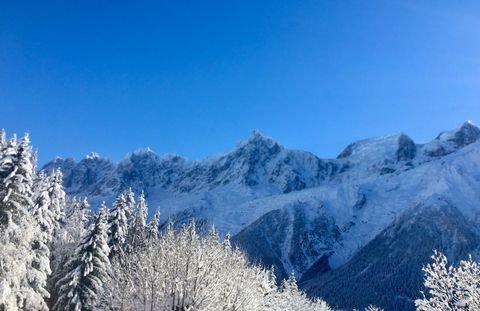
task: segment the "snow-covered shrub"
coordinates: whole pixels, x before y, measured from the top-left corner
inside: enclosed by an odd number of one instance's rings
[[[427,290],[427,297],[423,293],[423,298],[415,301],[416,306],[418,311],[427,311],[442,310],[446,311],[469,310],[480,310],[480,268],[478,264],[471,259],[461,261],[458,267],[447,266],[448,262],[446,256],[437,251],[434,251],[432,263],[423,268],[425,279],[424,283]]]

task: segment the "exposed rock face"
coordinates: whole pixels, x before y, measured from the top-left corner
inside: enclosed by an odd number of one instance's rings
[[[440,157],[452,153],[477,141],[480,137],[480,129],[475,125],[469,121],[466,121],[458,130],[443,132],[436,137],[435,140],[425,145],[425,155],[432,157]]]
[[[86,195],[91,196],[104,196],[111,195],[118,184],[118,179],[115,173],[116,167],[112,161],[97,157],[91,157],[90,155],[76,164],[72,159],[56,159],[46,165],[43,169],[49,170],[56,168],[60,168],[63,173],[64,185],[69,193]]]
[[[328,257],[335,244],[341,243],[341,233],[333,218],[326,215],[322,212],[321,206],[314,206],[301,202],[296,202],[284,208],[271,211],[234,236],[233,241],[247,251],[252,261],[258,261],[268,266],[274,266],[278,279],[286,278],[290,274],[306,271],[316,259],[324,256],[328,267]],[[317,263],[317,269],[326,271],[325,267],[321,269]]]
[[[416,146],[412,139],[406,135],[403,134],[399,136],[398,141],[398,148],[396,152],[397,160],[397,161],[406,160],[411,160],[415,158],[416,152]]]
[[[367,203],[367,200],[365,194],[362,194],[358,200],[353,207],[354,210],[359,210],[364,208]]]
[[[451,138],[451,141],[454,142],[457,147],[460,148],[464,147],[471,144],[475,142],[479,139],[480,135],[480,129],[472,123],[467,121],[467,122],[463,124],[461,128],[457,131],[454,134],[453,138]]]

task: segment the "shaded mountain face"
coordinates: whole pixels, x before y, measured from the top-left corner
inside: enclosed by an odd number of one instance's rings
[[[433,250],[441,250],[448,255],[453,262],[468,258],[468,255],[475,252],[479,245],[479,238],[478,234],[472,225],[455,206],[439,198],[433,202],[429,202],[430,206],[419,206],[407,211],[355,254],[348,262],[336,269],[325,273],[319,273],[314,269],[315,265],[305,272],[299,286],[311,295],[324,297],[332,305],[342,309],[365,308],[370,304],[374,304],[387,310],[415,310],[414,300],[420,297],[420,291],[425,290],[423,284],[423,275],[419,273],[426,262],[430,261]]]
[[[321,294],[336,305],[345,298],[344,307],[382,302],[387,309],[398,310],[388,300],[409,308],[417,292],[418,286],[399,295],[386,282],[392,283],[396,273],[412,273],[406,280],[415,284],[421,284],[421,266],[427,262],[433,246],[452,245],[455,234],[433,234],[434,229],[438,231],[459,232],[469,241],[463,249],[475,250],[480,219],[480,129],[468,121],[458,129],[442,133],[429,143],[420,145],[404,134],[371,138],[356,142],[346,147],[336,159],[321,159],[308,152],[287,149],[275,141],[256,132],[228,153],[200,161],[190,161],[178,156],[160,156],[149,150],[134,152],[118,163],[92,155],[78,162],[68,159],[57,159],[44,166],[48,170],[59,167],[63,172],[67,194],[78,196],[88,196],[94,207],[104,200],[110,203],[124,189],[132,187],[134,191],[145,190],[151,212],[160,207],[164,222],[171,219],[180,225],[194,218],[204,230],[214,224],[222,234],[229,232],[233,237],[233,241],[246,250],[251,260],[275,267],[276,274],[280,279],[293,272],[310,294]],[[348,283],[349,278],[365,285],[365,299],[350,297],[337,287]],[[358,272],[369,260],[374,267],[368,274],[379,273],[378,282]],[[465,218],[463,227],[456,227],[441,216],[452,212],[451,220]],[[423,210],[445,226],[429,227]],[[407,253],[412,257],[418,249],[418,261],[410,262],[407,258],[389,255]],[[454,259],[462,254],[451,251],[450,255]],[[332,289],[334,295],[318,288]],[[379,299],[366,302],[376,294]],[[404,227],[401,223],[417,225]],[[382,254],[379,259],[371,254]],[[381,291],[382,286],[390,291]],[[410,238],[412,246],[407,243]]]
[[[323,255],[328,256],[330,250],[334,249],[334,244],[340,243],[341,233],[333,218],[322,211],[322,205],[313,205],[309,202],[294,202],[289,206],[269,212],[238,233],[233,239],[234,243],[246,251],[252,262],[258,262],[266,266],[273,266],[280,281],[296,271],[304,271]]]

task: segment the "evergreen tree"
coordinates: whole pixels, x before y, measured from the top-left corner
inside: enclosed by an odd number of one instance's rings
[[[2,223],[7,225],[11,222],[17,223],[21,222],[22,216],[27,213],[33,205],[32,198],[33,194],[32,190],[33,186],[34,170],[34,160],[28,136],[26,135],[18,144],[15,136],[6,144],[0,159],[0,176],[2,183],[0,191],[3,204],[1,210]]]
[[[129,228],[133,227],[134,222],[135,208],[135,204],[136,204],[135,200],[135,196],[131,188],[123,192],[124,195],[127,208],[127,213],[126,213],[128,221]]]
[[[146,205],[145,195],[144,191],[142,191],[139,196],[135,219],[135,225],[137,228],[142,229],[146,227],[146,221],[148,212],[147,203]]]
[[[158,238],[159,232],[160,216],[160,212],[161,211],[157,210],[147,227],[147,238],[151,240],[155,240]]]
[[[63,186],[63,175],[59,169],[53,171],[49,179],[50,183],[49,184],[49,193],[51,205],[50,209],[51,209],[56,220],[53,227],[54,231],[59,229],[60,225],[60,220],[65,218],[66,200],[66,195]]]
[[[3,147],[7,144],[6,134],[5,129],[2,129],[0,132],[0,146]]]
[[[84,232],[87,228],[90,222],[90,205],[88,201],[87,197],[79,200],[75,197],[72,201],[67,212],[66,218],[68,223],[76,226],[74,227],[80,228],[80,235],[83,236]]]
[[[130,230],[129,239],[129,247],[139,247],[145,244],[146,236],[146,222],[147,214],[148,210],[143,190],[138,197],[138,203],[133,216],[133,222],[132,226]]]
[[[46,290],[47,284],[47,277],[51,274],[50,261],[50,250],[49,245],[52,239],[55,224],[58,219],[58,217],[51,208],[51,202],[49,194],[49,185],[50,181],[48,176],[42,170],[38,175],[35,181],[34,192],[34,203],[32,213],[34,219],[39,227],[39,234],[33,237],[32,245],[32,249],[34,253],[34,257],[32,263],[32,268],[36,273],[32,274],[33,277],[30,281],[34,290],[46,299],[50,298],[50,293]]]
[[[110,275],[111,268],[109,258],[109,249],[107,241],[108,236],[107,219],[107,210],[104,202],[94,222],[78,247],[72,261],[69,265],[71,268],[67,275],[59,281],[61,283],[59,297],[54,306],[54,310],[73,310],[77,311],[84,310],[94,310],[99,298],[102,293]]]
[[[48,288],[51,296],[50,305],[54,304],[59,294],[59,280],[64,277],[69,270],[69,267],[67,263],[71,262],[73,257],[75,254],[75,250],[87,232],[88,225],[90,221],[90,207],[87,198],[79,200],[77,198],[73,198],[66,205],[65,217],[59,222],[60,226],[55,232],[51,250],[51,264],[52,274],[48,281]]]
[[[39,281],[46,279],[46,275],[42,275],[33,265],[36,256],[32,248],[33,238],[37,236],[38,228],[30,213],[33,206],[33,183],[35,168],[35,161],[28,135],[23,138],[18,143],[15,136],[5,143],[5,134],[1,134],[0,143],[1,147],[0,160],[0,243],[2,247],[0,253],[0,304],[0,309],[11,310],[46,310],[46,305],[43,298],[47,293],[36,290],[42,286]]]
[[[122,253],[125,245],[128,232],[128,221],[127,217],[128,211],[128,207],[125,195],[123,192],[116,200],[110,210],[108,222],[109,228],[109,237],[108,241],[110,248],[110,258],[111,258]]]
[[[32,265],[33,269],[37,272],[32,285],[37,292],[46,298],[50,298],[51,287],[46,283],[50,280],[48,278],[52,273],[52,266],[57,270],[58,265],[52,265],[53,256],[53,242],[54,234],[60,229],[60,220],[64,218],[66,197],[63,187],[62,180],[62,173],[58,170],[54,170],[49,177],[43,172],[39,173],[36,179],[34,195],[34,204],[32,214],[39,227],[40,232],[34,239],[32,246],[35,256]]]
[[[42,233],[41,238],[45,244],[49,245],[52,240],[54,232],[60,227],[60,219],[64,218],[65,211],[66,197],[62,183],[62,174],[59,170],[55,170],[49,177],[43,171],[39,173],[36,179],[34,195],[34,204],[32,213],[39,226]]]

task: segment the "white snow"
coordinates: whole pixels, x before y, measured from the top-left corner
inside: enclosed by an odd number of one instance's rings
[[[449,199],[470,219],[480,223],[480,143],[476,142],[460,149],[454,146],[451,140],[456,131],[443,132],[438,138],[423,146],[417,145],[417,156],[408,164],[397,161],[396,153],[400,134],[367,139],[351,144],[349,156],[329,161],[340,168],[347,167],[343,171],[339,171],[329,179],[323,180],[315,179],[316,158],[311,153],[289,150],[279,145],[277,150],[275,141],[256,132],[247,140],[241,143],[232,152],[202,161],[190,162],[177,157],[158,157],[160,163],[170,163],[175,158],[178,163],[177,169],[198,174],[185,178],[178,170],[167,176],[173,180],[181,177],[179,185],[192,186],[190,191],[179,191],[162,183],[150,185],[146,190],[150,215],[161,205],[162,223],[170,217],[181,221],[187,215],[206,220],[223,234],[228,232],[234,235],[266,213],[275,209],[290,208],[298,201],[305,202],[312,206],[322,206],[321,212],[334,219],[339,228],[345,228],[340,241],[331,249],[334,253],[329,260],[333,267],[341,265],[406,210],[427,201],[432,197],[441,196]],[[293,169],[308,181],[306,189],[282,194],[279,188]],[[244,164],[254,155],[268,159],[254,167],[258,184],[251,186],[240,183],[248,167]],[[90,196],[92,204],[105,200],[111,202],[116,194],[113,186],[111,191],[100,191],[111,195]],[[426,156],[425,151],[446,147],[450,154],[439,157]],[[213,168],[222,168],[228,164],[228,169],[219,173],[212,182],[206,173]],[[366,205],[358,209],[352,209],[362,195],[366,198]],[[286,163],[277,177],[272,173],[279,163]],[[390,168],[389,172],[383,173],[382,168]],[[309,258],[309,263],[313,263],[316,258]],[[289,266],[288,258],[283,261]],[[282,253],[289,254],[287,248]],[[272,156],[267,152],[276,152]],[[220,183],[228,179],[229,183]]]

